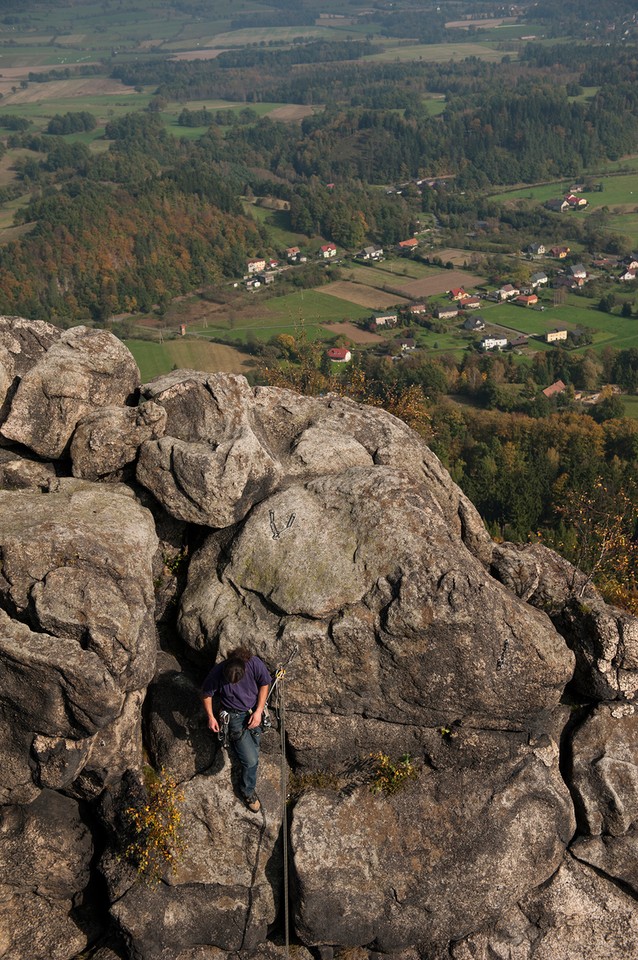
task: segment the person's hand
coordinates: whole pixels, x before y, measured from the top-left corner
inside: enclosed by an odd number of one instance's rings
[[[208,716],[208,727],[212,732],[217,733],[219,732],[219,724],[217,720],[214,715]]]
[[[254,729],[260,726],[262,719],[263,710],[255,709],[250,717],[247,725],[248,729]]]

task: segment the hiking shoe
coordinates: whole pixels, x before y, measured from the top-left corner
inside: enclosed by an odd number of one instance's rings
[[[256,794],[253,793],[251,796],[244,798],[245,805],[251,812],[255,813],[259,812],[261,808],[261,804],[259,799]]]

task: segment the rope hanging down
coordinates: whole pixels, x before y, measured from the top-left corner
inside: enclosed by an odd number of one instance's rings
[[[280,777],[281,793],[282,848],[283,864],[284,925],[286,960],[289,958],[289,889],[288,866],[288,835],[287,796],[288,788],[285,737],[285,684],[286,668],[299,651],[296,644],[290,655],[281,667],[276,670],[274,681],[269,691],[264,712],[265,726],[271,726],[271,721],[268,712],[268,704],[274,691],[276,690],[275,709],[279,721],[280,739],[281,769]]]

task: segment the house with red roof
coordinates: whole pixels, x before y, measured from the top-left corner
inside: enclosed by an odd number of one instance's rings
[[[514,301],[517,304],[524,307],[529,307],[533,305],[538,303],[538,296],[533,293],[532,294],[522,295],[517,296]]]
[[[325,259],[329,259],[335,257],[337,253],[337,246],[333,243],[329,243],[320,247],[320,253],[321,257]]]
[[[352,358],[351,351],[346,348],[333,347],[327,350],[327,357],[333,362],[345,363],[350,361]]]
[[[543,395],[548,398],[548,399],[561,393],[566,389],[566,385],[563,381],[559,379],[549,386],[542,391]]]

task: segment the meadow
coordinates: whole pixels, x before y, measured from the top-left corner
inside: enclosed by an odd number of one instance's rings
[[[221,371],[245,374],[255,367],[255,362],[251,357],[227,345],[208,342],[200,339],[179,339],[160,343],[136,339],[129,339],[124,342],[133,355],[138,365],[143,383],[174,369],[195,369],[210,372],[217,372]]]
[[[384,50],[367,56],[361,59],[377,61],[418,60],[439,63],[460,60],[471,57],[491,62],[500,62],[505,54],[502,50],[497,49],[495,44],[477,42],[432,44],[388,43],[384,41]],[[510,57],[517,56],[511,52],[507,52]]]

